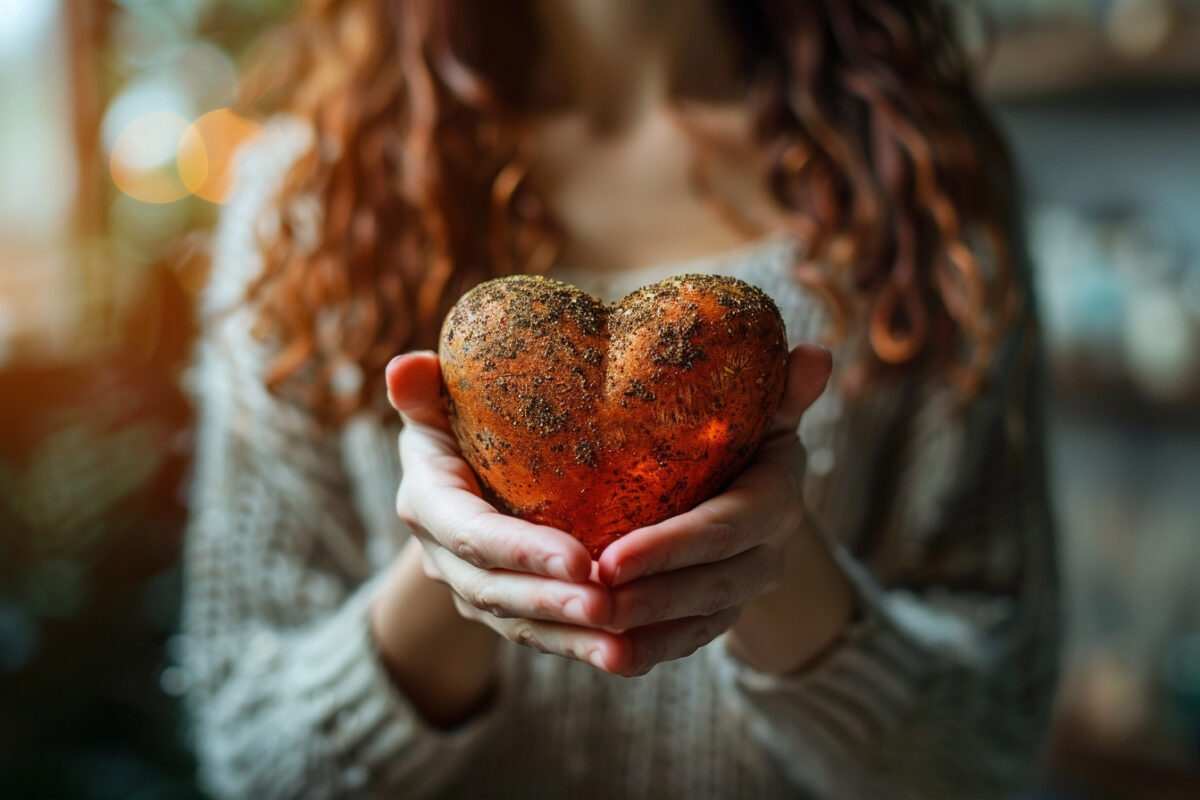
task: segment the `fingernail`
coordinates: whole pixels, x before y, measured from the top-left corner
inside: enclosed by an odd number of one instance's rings
[[[564,604],[563,608],[565,616],[582,623],[588,622],[585,611],[583,599],[579,596],[572,596]]]
[[[607,668],[599,648],[594,648],[588,652],[587,661],[599,670],[606,670]]]
[[[568,581],[573,579],[567,568],[563,557],[559,555],[553,555],[547,558],[546,563],[547,572],[553,576]]]
[[[612,585],[617,585],[628,582],[640,576],[642,571],[642,564],[636,559],[630,558],[616,567],[613,574]]]

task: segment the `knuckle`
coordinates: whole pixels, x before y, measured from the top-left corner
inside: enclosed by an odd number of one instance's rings
[[[672,619],[677,615],[676,604],[670,595],[642,599],[642,608],[647,622],[653,622]]]
[[[635,565],[636,572],[634,574],[640,577],[652,576],[669,571],[674,568],[671,551],[664,552],[659,548],[640,554],[628,560]]]
[[[515,643],[524,646],[533,646],[536,642],[532,627],[528,623],[521,622],[514,625],[509,629],[508,638]]]
[[[569,654],[571,658],[584,663],[591,664],[591,648],[584,643],[580,643],[571,648]]]
[[[504,543],[505,550],[512,566],[522,571],[530,572],[535,562],[535,556],[533,551],[527,543],[519,541],[513,541],[511,537],[507,537]]]
[[[628,630],[670,618],[672,614],[672,603],[669,597],[655,599],[645,592],[629,591],[621,594],[615,604],[612,622],[612,627],[618,630]]]
[[[477,567],[483,567],[480,549],[470,531],[457,531],[451,535],[448,542],[450,551],[458,558]]]
[[[477,609],[462,598],[456,595],[453,599],[455,607],[460,616],[470,620],[476,620],[480,617]]]
[[[464,526],[460,537],[463,546],[475,560],[471,562],[479,566],[487,566],[480,562],[486,555],[502,552],[508,547],[508,537],[504,532],[504,524],[506,520],[501,514],[492,511],[478,513]]]
[[[534,649],[542,653],[549,653],[552,651],[544,645],[539,639],[533,626],[530,622],[523,620],[509,628],[508,638],[516,644]]]
[[[481,610],[500,618],[511,616],[504,607],[502,594],[495,584],[486,580],[481,580],[473,588],[468,595],[471,599],[472,604]]]
[[[709,643],[720,633],[720,629],[717,625],[711,624],[699,625],[693,632],[685,652],[681,654],[681,658],[690,655]]]
[[[739,531],[730,523],[723,520],[710,524],[707,540],[706,557],[710,559],[719,559],[733,550],[739,537]]]
[[[545,594],[536,594],[531,601],[531,613],[537,616],[545,618],[557,618],[563,611],[564,602],[556,598],[548,596]]]
[[[700,524],[707,527],[717,527],[725,523],[724,518],[713,508],[709,505],[700,505],[695,508],[692,513],[696,515]]]
[[[686,658],[711,642],[728,628],[736,618],[738,612],[728,609],[725,613],[720,613],[697,623],[683,639],[684,645],[681,651],[673,658]]]
[[[735,586],[729,578],[721,578],[714,582],[704,603],[702,616],[710,616],[724,610],[733,604],[735,593]]]

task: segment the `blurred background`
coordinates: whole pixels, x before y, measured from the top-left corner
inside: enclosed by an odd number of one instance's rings
[[[0,616],[0,798],[197,798],[179,699],[187,677],[175,666],[181,536],[192,412],[182,391],[194,330],[193,308],[203,281],[203,238],[232,182],[231,155],[257,128],[228,109],[237,95],[238,66],[249,41],[293,8],[296,0],[0,0]],[[1051,366],[1051,464],[1067,582],[1066,668],[1038,798],[1200,798],[1200,220],[1200,3],[1195,0],[991,0],[963,20],[966,40],[987,53],[982,81],[1020,161]]]

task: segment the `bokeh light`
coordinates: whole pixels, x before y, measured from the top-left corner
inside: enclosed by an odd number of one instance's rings
[[[197,114],[197,109],[189,95],[187,88],[174,74],[158,74],[153,76],[140,78],[127,84],[110,102],[100,123],[101,144],[106,152],[111,152],[115,146],[118,138],[139,118],[151,112],[170,112],[191,121]],[[177,142],[170,147],[177,147]]]
[[[170,203],[186,197],[190,192],[180,176],[177,164],[177,154],[189,123],[185,117],[170,111],[152,111],[137,118],[121,132],[113,146],[110,161],[110,170],[113,181],[122,192],[138,200],[149,203]]]
[[[1107,33],[1114,49],[1126,58],[1146,58],[1162,48],[1170,37],[1175,24],[1175,10],[1170,0],[1114,0],[1107,14]]]
[[[179,3],[162,3],[138,2],[135,9],[124,9],[112,16],[110,34],[114,55],[121,65],[136,71],[148,69],[161,69],[166,61],[186,42],[187,34],[181,27],[177,17]]]
[[[1125,348],[1133,378],[1150,397],[1165,401],[1185,401],[1194,378],[1194,364],[1200,362],[1200,333],[1179,293],[1172,288],[1156,287],[1137,291],[1133,295],[1125,322]]]
[[[30,48],[36,46],[43,37],[47,27],[51,25],[57,16],[59,3],[55,0],[5,0],[0,7],[0,59],[20,55]]]
[[[239,83],[236,67],[228,54],[210,42],[201,41],[190,44],[178,50],[173,59],[173,68],[176,78],[199,108],[206,109],[221,108],[231,105],[237,98]]]
[[[202,116],[184,131],[178,150],[178,171],[187,190],[208,202],[221,203],[228,198],[235,175],[235,154],[240,147],[259,133],[262,129],[228,109],[218,109]]]

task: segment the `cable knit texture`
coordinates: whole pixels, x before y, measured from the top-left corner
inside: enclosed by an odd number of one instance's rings
[[[300,124],[278,119],[243,158],[239,192],[219,224],[205,309],[209,323],[191,379],[202,412],[186,558],[185,661],[202,781],[218,797],[309,797],[738,798],[1007,798],[1028,780],[1035,765],[1055,674],[1058,611],[1052,533],[1044,492],[1040,419],[1032,374],[1031,324],[1018,326],[997,362],[993,390],[964,408],[943,378],[914,375],[849,400],[838,392],[837,376],[800,426],[810,456],[805,486],[810,518],[829,539],[839,563],[857,590],[864,613],[820,662],[792,677],[761,674],[731,657],[720,639],[688,658],[660,665],[645,677],[622,680],[575,662],[506,644],[501,655],[501,691],[485,713],[450,733],[429,728],[385,675],[368,634],[366,611],[377,575],[408,538],[392,508],[399,475],[395,426],[357,417],[337,431],[323,431],[302,411],[272,397],[262,384],[268,349],[251,335],[245,287],[261,268],[260,244],[289,212],[276,204],[278,182],[312,138]],[[788,278],[797,243],[776,237],[721,256],[606,276],[562,269],[556,275],[608,300],[672,273],[706,271],[734,275],[769,291],[783,312],[792,344],[823,339],[830,319],[819,301]],[[835,363],[851,362],[864,343],[853,336],[835,348]]]

